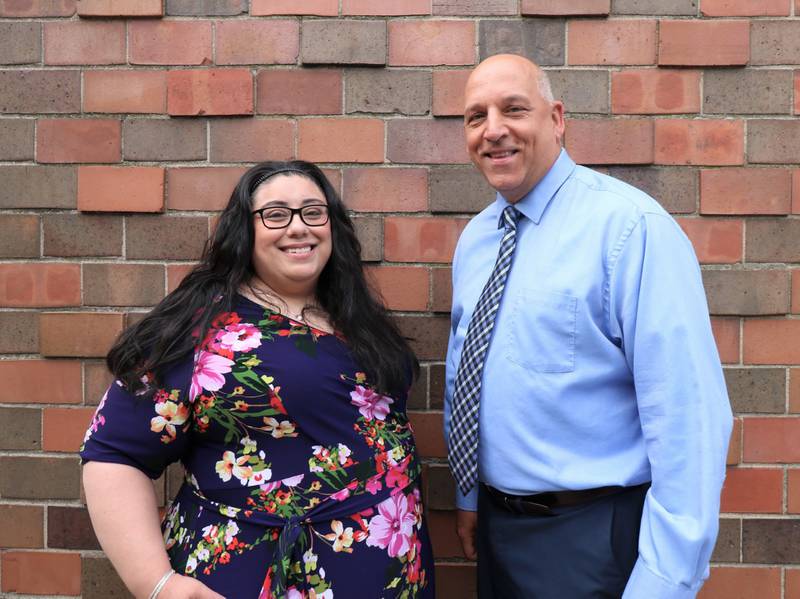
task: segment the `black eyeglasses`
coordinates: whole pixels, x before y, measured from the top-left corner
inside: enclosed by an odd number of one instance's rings
[[[323,204],[314,204],[304,206],[300,208],[276,207],[266,207],[252,212],[253,215],[258,214],[264,226],[269,229],[279,229],[288,227],[292,221],[295,214],[299,214],[302,221],[306,226],[315,227],[325,225],[328,221],[329,215],[328,206]]]

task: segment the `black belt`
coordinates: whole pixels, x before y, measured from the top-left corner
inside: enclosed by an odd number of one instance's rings
[[[575,491],[571,490],[547,492],[524,496],[507,494],[491,486],[482,484],[495,504],[512,513],[528,515],[541,515],[548,516],[555,515],[551,508],[562,507],[569,507],[583,504],[596,499],[628,490],[633,490],[651,484],[647,482],[633,487],[607,486]]]

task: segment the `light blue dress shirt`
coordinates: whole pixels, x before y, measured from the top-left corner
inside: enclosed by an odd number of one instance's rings
[[[524,495],[553,490],[576,490],[612,485],[630,486],[652,480],[644,505],[639,544],[639,555],[625,592],[624,599],[681,599],[694,597],[708,573],[708,564],[718,530],[719,502],[732,417],[716,346],[712,334],[700,271],[692,246],[675,221],[648,195],[620,181],[575,164],[564,150],[538,185],[515,205],[521,212],[515,253],[484,367],[479,422],[479,480],[508,493]],[[503,230],[498,221],[508,202],[498,193],[497,200],[472,219],[461,235],[454,257],[452,325],[446,363],[445,433],[447,439],[454,382],[470,317],[495,261]],[[476,510],[476,489],[466,496],[457,491],[458,508]]]

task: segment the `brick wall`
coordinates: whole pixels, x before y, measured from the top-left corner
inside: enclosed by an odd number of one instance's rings
[[[736,416],[715,566],[702,598],[798,599],[800,593],[800,248],[800,0],[164,0],[0,0],[0,464],[0,593],[105,597],[125,595],[91,532],[81,495],[77,449],[90,414],[108,380],[101,359],[116,334],[174,287],[196,258],[217,212],[245,167],[259,160],[297,157],[322,163],[354,213],[370,270],[424,364],[410,403],[420,449],[427,462],[427,502],[438,561],[439,597],[471,597],[471,565],[463,563],[453,528],[453,490],[441,432],[443,364],[448,325],[450,257],[466,220],[490,201],[493,194],[467,162],[459,116],[464,76],[479,59],[497,52],[525,53],[547,68],[568,112],[566,143],[574,158],[650,191],[677,218],[695,245],[704,273],[715,331]],[[162,498],[174,493],[177,477],[172,471],[156,484]]]

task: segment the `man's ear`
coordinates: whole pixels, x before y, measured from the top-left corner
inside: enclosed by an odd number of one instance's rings
[[[556,100],[551,103],[551,117],[553,120],[554,128],[559,142],[563,141],[565,129],[564,109],[563,102]]]

